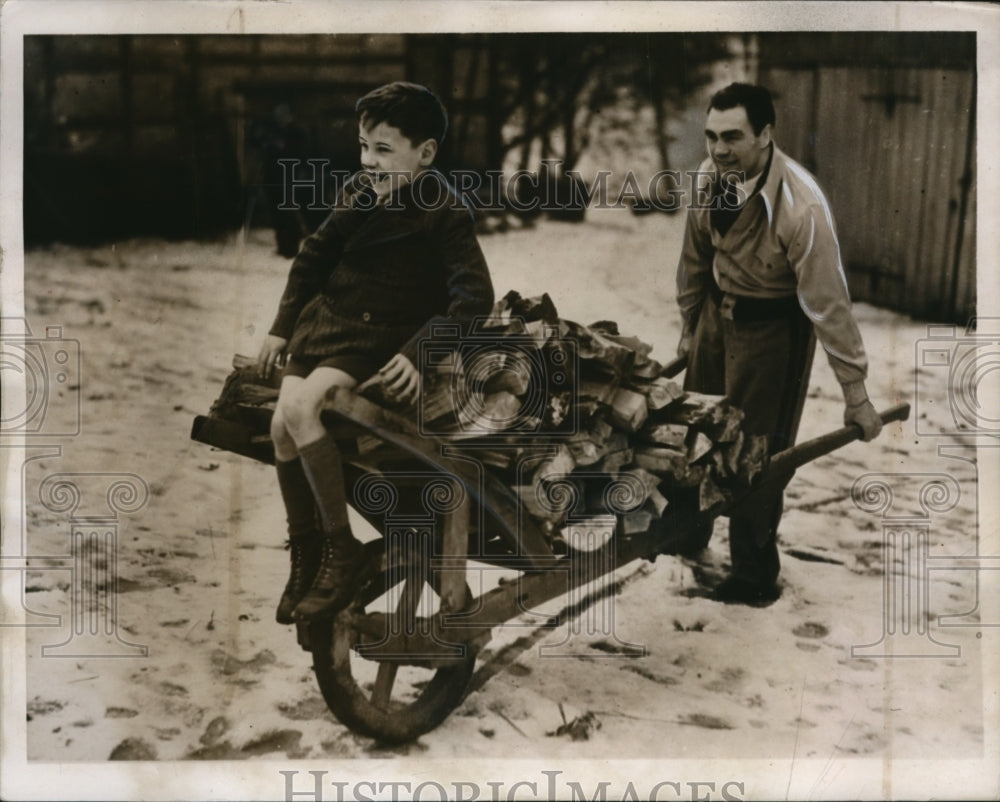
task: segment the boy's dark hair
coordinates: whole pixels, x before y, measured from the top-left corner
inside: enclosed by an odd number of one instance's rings
[[[759,135],[764,127],[769,124],[774,125],[775,121],[775,113],[772,98],[770,92],[762,86],[738,82],[734,82],[714,94],[711,99],[708,108],[722,111],[741,106],[745,108],[747,116],[755,135]]]
[[[383,122],[398,129],[415,146],[429,139],[433,139],[440,145],[446,135],[448,124],[447,112],[438,97],[426,87],[413,83],[398,81],[381,86],[362,97],[356,103],[355,110],[362,125],[369,129]]]

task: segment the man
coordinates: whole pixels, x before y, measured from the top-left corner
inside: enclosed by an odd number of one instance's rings
[[[771,139],[775,118],[771,94],[763,87],[735,82],[712,96],[704,130],[709,157],[700,169],[710,177],[711,204],[691,204],[677,277],[683,328],[678,354],[688,356],[685,390],[724,395],[745,412],[744,433],[768,435],[771,454],[786,448],[794,442],[807,386],[817,336],[844,391],[844,423],[860,425],[865,441],[876,437],[882,424],[866,393],[867,360],[851,306],[829,204],[811,174],[775,147]],[[714,590],[715,599],[732,603],[765,604],[779,597],[777,529],[781,515],[783,486],[756,493],[730,515],[731,575]],[[710,523],[704,523],[694,546],[703,548],[711,534]]]

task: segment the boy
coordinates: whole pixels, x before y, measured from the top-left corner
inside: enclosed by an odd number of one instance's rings
[[[286,507],[292,570],[277,610],[278,623],[291,623],[334,614],[349,603],[360,560],[360,544],[352,535],[348,520],[341,455],[319,419],[326,392],[333,387],[353,387],[377,371],[394,399],[415,403],[420,391],[420,376],[416,366],[418,344],[436,318],[464,321],[491,312],[494,296],[490,275],[475,236],[472,214],[432,164],[447,130],[447,113],[436,96],[425,87],[397,81],[372,91],[357,102],[362,172],[349,179],[331,215],[302,246],[291,267],[278,312],[257,361],[265,377],[284,359],[281,387],[271,428],[280,491]],[[318,506],[321,532],[314,517]]]

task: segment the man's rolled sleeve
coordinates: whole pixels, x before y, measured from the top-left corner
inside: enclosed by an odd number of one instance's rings
[[[799,302],[804,312],[813,324],[817,336],[840,383],[845,385],[864,380],[867,374],[868,363],[859,329],[851,311],[851,302],[838,244],[831,220],[823,207],[814,205],[800,219],[788,248],[788,259],[797,276]]]
[[[684,324],[684,331],[690,334],[694,330],[699,312],[708,290],[708,282],[712,281],[711,273],[714,255],[710,232],[704,229],[700,223],[698,214],[692,209],[687,216],[683,245],[677,271],[677,297]]]

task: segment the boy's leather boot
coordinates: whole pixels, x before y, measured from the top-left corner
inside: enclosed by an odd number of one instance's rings
[[[298,604],[308,593],[312,586],[320,566],[322,555],[322,540],[315,531],[308,536],[290,539],[288,544],[291,565],[290,574],[277,608],[276,619],[278,623],[285,624],[295,623],[293,612]]]
[[[292,613],[295,607],[310,589],[320,565],[322,546],[316,514],[315,499],[299,458],[288,461],[275,461],[279,486],[286,510],[289,540],[288,545],[291,561],[290,574],[277,608],[276,619],[279,624],[294,624]]]
[[[318,617],[331,616],[348,605],[357,588],[358,573],[363,562],[361,544],[353,536],[348,522],[343,470],[339,449],[328,434],[320,439],[299,448],[303,468],[319,509],[323,523],[320,562],[309,591],[293,610],[293,617],[296,622],[304,622]]]
[[[342,527],[324,533],[322,541],[320,566],[309,591],[293,610],[294,621],[302,622],[333,615],[348,605],[357,589],[358,574],[362,561],[362,545],[353,536],[349,527]]]

